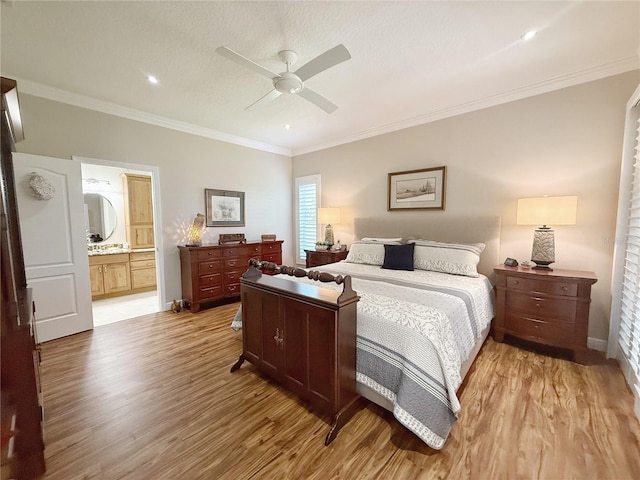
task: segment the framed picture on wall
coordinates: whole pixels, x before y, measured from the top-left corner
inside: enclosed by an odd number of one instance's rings
[[[399,210],[427,210],[431,209],[444,210],[445,206],[445,178],[446,166],[416,170],[388,173],[388,211]]]
[[[233,191],[213,189],[205,189],[206,225],[210,227],[221,226],[245,226],[245,196],[244,192]]]

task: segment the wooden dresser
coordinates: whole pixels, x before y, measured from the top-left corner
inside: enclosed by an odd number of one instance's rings
[[[349,251],[343,250],[324,250],[320,251],[312,250],[305,250],[306,254],[306,268],[308,268],[334,263],[346,259]]]
[[[230,371],[236,371],[246,359],[259,369],[308,402],[314,409],[333,416],[332,426],[325,440],[326,446],[330,443],[340,428],[353,414],[358,396],[355,389],[356,345],[356,309],[359,298],[351,288],[351,279],[346,280],[343,292],[318,287],[293,281],[281,275],[275,276],[262,275],[253,266],[241,279],[243,353]]]
[[[505,334],[551,346],[572,350],[574,361],[582,363],[586,362],[589,309],[591,300],[591,287],[597,280],[593,272],[555,269],[550,271],[501,266],[494,268],[496,275],[496,314],[493,325],[495,341],[502,342]]]
[[[225,298],[240,296],[240,277],[247,270],[249,260],[253,258],[278,264],[282,263],[282,240],[266,242],[250,242],[245,244],[223,245],[206,245],[198,247],[179,246],[180,252],[182,295],[183,299],[194,313],[199,311],[201,304],[212,302]]]

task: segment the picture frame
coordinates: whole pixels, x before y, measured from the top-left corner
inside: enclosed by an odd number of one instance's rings
[[[387,211],[406,210],[445,210],[445,192],[446,166],[388,173],[388,190]]]
[[[245,192],[214,189],[205,189],[206,227],[213,227],[236,226],[245,226]]]

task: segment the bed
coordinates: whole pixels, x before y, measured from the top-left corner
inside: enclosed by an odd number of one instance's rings
[[[492,280],[494,267],[498,262],[500,222],[498,217],[477,218],[440,218],[418,225],[407,218],[394,218],[388,219],[363,218],[354,220],[354,234],[359,240],[353,243],[346,260],[312,269],[336,276],[350,276],[353,289],[360,298],[357,307],[356,368],[356,390],[358,394],[392,412],[397,420],[435,450],[442,448],[461,408],[456,393],[487,336],[494,309]],[[331,282],[322,285],[326,289],[341,290],[340,286]],[[240,310],[231,327],[241,327]],[[315,283],[312,279],[301,277],[296,282]]]

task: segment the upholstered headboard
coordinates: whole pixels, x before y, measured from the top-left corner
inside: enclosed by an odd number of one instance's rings
[[[367,218],[354,218],[354,229],[355,239],[366,237],[411,237],[429,240],[464,243],[484,243],[486,247],[481,256],[477,270],[493,281],[493,268],[499,264],[500,217],[461,217],[463,216],[422,218],[418,221],[413,217],[405,216],[401,217]]]

